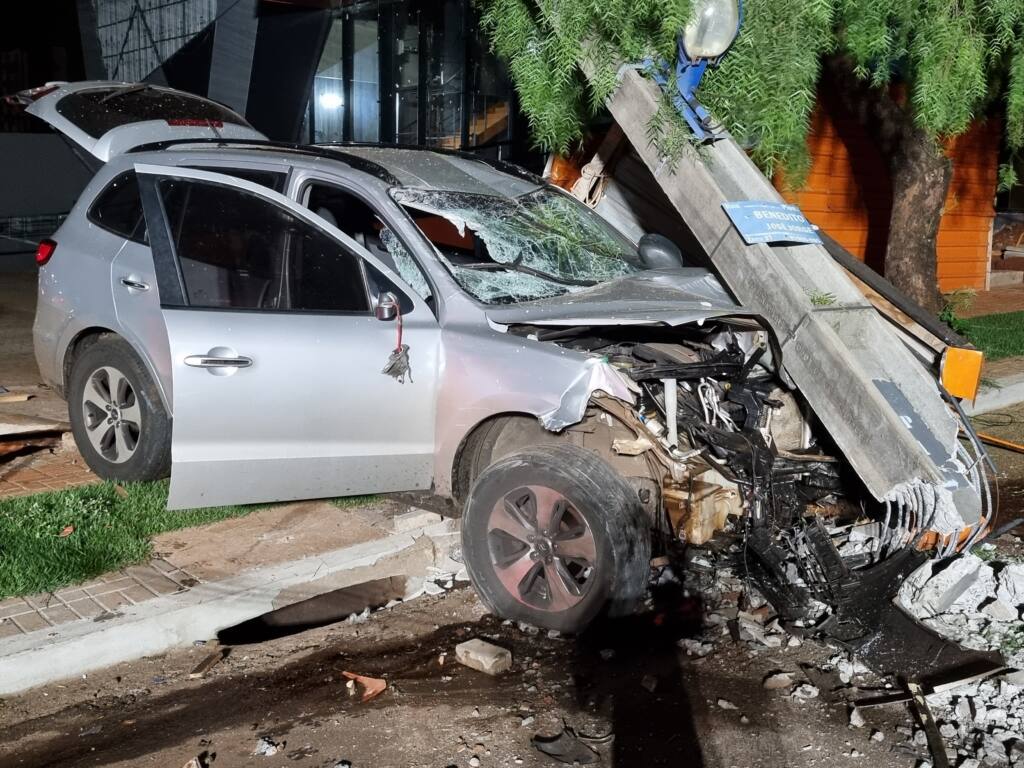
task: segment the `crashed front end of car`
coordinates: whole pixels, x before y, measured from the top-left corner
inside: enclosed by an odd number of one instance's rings
[[[537,415],[544,427],[602,455],[634,486],[651,518],[656,551],[671,552],[681,545],[706,546],[766,594],[792,632],[821,633],[861,650],[888,624],[902,621],[890,602],[901,581],[931,553],[945,558],[972,546],[984,535],[993,516],[986,455],[951,401],[950,418],[960,420],[963,438],[946,447],[910,415],[902,418],[936,460],[943,482],[921,480],[901,485],[879,499],[871,493],[786,374],[779,344],[768,324],[733,301],[713,275],[702,269],[655,269],[636,263],[616,236],[583,224],[575,202],[547,189],[514,200],[406,189],[394,195],[413,217],[441,216],[453,229],[453,237],[472,239],[475,248],[439,253],[459,285],[484,303],[490,325],[529,343],[547,343],[582,356],[579,368],[554,407]],[[902,392],[881,392],[896,408]]]

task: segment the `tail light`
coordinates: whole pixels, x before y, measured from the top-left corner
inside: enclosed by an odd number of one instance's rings
[[[55,251],[57,244],[53,239],[44,239],[39,244],[36,251],[35,259],[38,266],[43,266],[47,264]]]

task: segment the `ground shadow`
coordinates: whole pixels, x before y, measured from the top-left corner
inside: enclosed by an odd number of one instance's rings
[[[577,639],[573,670],[578,702],[582,708],[594,702],[601,713],[609,715],[615,736],[614,745],[598,749],[608,755],[602,764],[618,768],[647,767],[663,765],[699,767],[705,764],[685,674],[677,641],[684,637],[694,637],[701,632],[703,609],[700,599],[685,597],[679,584],[655,587],[653,608],[638,615],[599,622]]]

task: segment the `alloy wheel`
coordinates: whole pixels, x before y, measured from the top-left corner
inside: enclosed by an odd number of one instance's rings
[[[569,610],[583,600],[595,578],[597,562],[597,547],[595,538],[585,518],[564,495],[548,487],[531,485],[513,490],[497,501],[490,514],[487,527],[488,546],[492,565],[500,582],[513,597],[531,608],[555,612]]]
[[[92,446],[103,458],[112,463],[122,463],[129,460],[137,450],[142,426],[141,408],[135,390],[130,381],[122,372],[112,366],[105,366],[95,370],[87,379],[82,396],[82,406],[87,437]]]

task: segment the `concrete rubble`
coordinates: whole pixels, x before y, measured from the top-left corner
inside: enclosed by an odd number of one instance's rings
[[[959,768],[1024,768],[1024,560],[1000,555],[994,544],[981,544],[970,553],[948,560],[929,560],[903,582],[896,602],[904,611],[939,634],[969,649],[1000,652],[1010,670],[993,677],[946,688],[926,697],[947,752],[948,763]],[[743,642],[754,652],[771,649],[774,654],[783,653],[800,642],[780,625],[763,596],[731,571],[702,561],[697,568],[688,570],[683,583],[689,593],[707,596],[702,633],[681,639],[676,643],[688,656],[701,658],[712,654],[722,642]],[[831,690],[830,697],[848,700],[847,715],[850,728],[863,734],[865,740],[880,742],[892,739],[894,750],[915,756],[924,764],[933,765],[925,729],[916,726],[908,709],[906,725],[890,733],[873,726],[871,713],[853,704],[861,688],[882,687],[898,693],[898,683],[879,679],[867,667],[844,650],[833,655],[819,670],[841,684]],[[821,694],[815,678],[794,670],[796,666],[771,673],[761,681],[765,689],[800,704]],[[674,577],[663,572],[658,578],[661,583]]]
[[[489,675],[498,675],[511,669],[512,663],[512,656],[511,651],[481,639],[475,638],[459,644],[455,647],[455,654],[458,661],[465,666]]]
[[[940,634],[968,648],[1001,652],[1008,666],[1017,670],[1024,668],[1024,623],[1020,620],[1024,605],[1024,562],[1007,558],[998,558],[994,545],[981,545],[971,553],[946,563],[930,561],[909,577],[901,589],[898,602],[903,609]],[[929,695],[927,699],[949,751],[955,751],[958,766],[1024,766],[1024,672],[1016,671],[991,679],[972,683]]]

